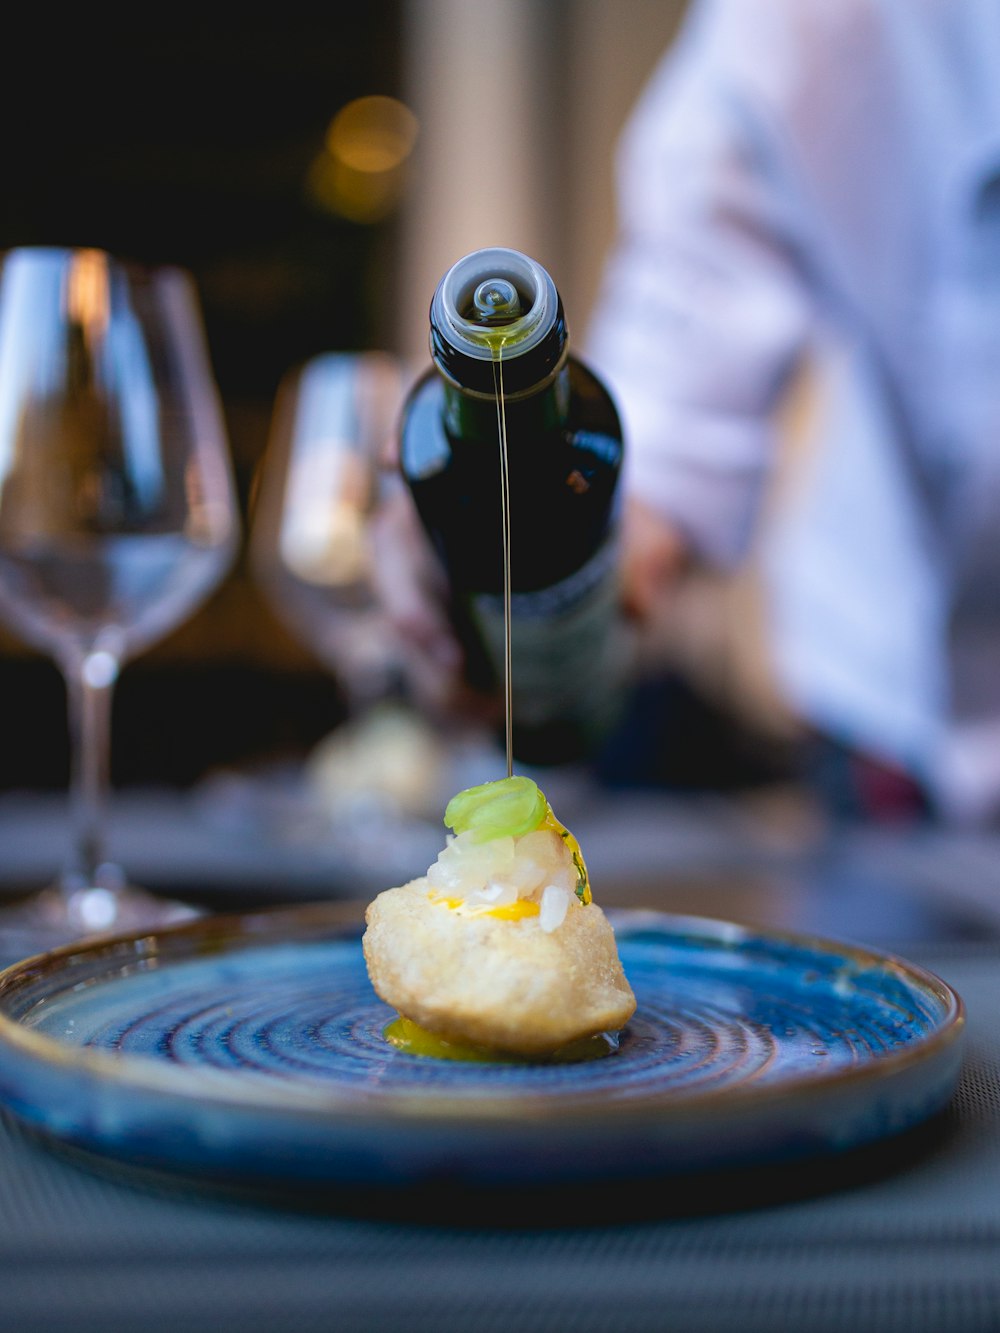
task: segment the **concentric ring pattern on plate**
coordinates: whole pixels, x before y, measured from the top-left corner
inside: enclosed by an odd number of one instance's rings
[[[779,1156],[851,1146],[909,1127],[942,1107],[957,1078],[961,1003],[944,982],[900,960],[823,941],[761,934],[724,923],[646,913],[611,914],[638,1008],[612,1056],[578,1063],[465,1063],[408,1056],[390,1047],[381,1034],[392,1013],[371,990],[360,949],[360,926],[337,905],[189,925],[154,936],[68,950],[17,966],[0,977],[0,1093],[16,1113],[51,1135],[103,1153],[135,1154],[166,1168],[271,1171],[268,1158],[306,1156],[337,1174],[347,1145],[377,1153],[376,1175],[433,1171],[436,1152],[448,1151],[452,1171],[475,1166],[477,1139],[496,1118],[550,1171],[585,1148],[588,1134],[603,1136],[602,1161],[628,1160],[608,1147],[609,1125],[638,1146],[648,1165],[717,1163],[749,1154]],[[169,1147],[181,1121],[186,1149]],[[139,1134],[140,1103],[153,1118]]]

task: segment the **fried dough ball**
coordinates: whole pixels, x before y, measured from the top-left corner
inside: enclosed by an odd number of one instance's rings
[[[446,1040],[528,1057],[546,1056],[578,1039],[619,1030],[635,1011],[635,999],[621,966],[612,927],[598,905],[573,899],[557,929],[543,929],[537,912],[512,919],[444,897],[423,878],[380,893],[367,909],[363,949],[371,981],[379,997],[406,1018]]]

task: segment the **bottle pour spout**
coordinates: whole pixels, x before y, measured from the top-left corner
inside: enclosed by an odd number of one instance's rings
[[[536,386],[558,371],[564,360],[567,347],[567,329],[561,301],[550,274],[534,260],[520,252],[505,247],[492,247],[469,253],[450,268],[436,288],[430,310],[430,342],[433,361],[446,379],[466,392],[492,397],[494,393],[492,364],[501,350],[505,367],[504,378],[508,397]]]
[[[523,312],[520,296],[515,285],[504,277],[486,279],[474,291],[472,317],[476,322],[493,326],[511,322],[520,317]]]

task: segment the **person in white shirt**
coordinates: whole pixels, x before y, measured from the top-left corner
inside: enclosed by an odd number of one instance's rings
[[[1000,813],[1000,4],[988,0],[693,0],[682,31],[638,101],[619,148],[619,230],[583,351],[617,398],[627,436],[625,592],[639,615],[686,559],[734,569],[755,542],[767,595],[767,637],[776,678],[793,712],[821,737],[912,778],[942,820],[985,821]],[[763,527],[757,519],[780,448],[775,422],[783,393],[805,366],[817,387],[803,452]]]

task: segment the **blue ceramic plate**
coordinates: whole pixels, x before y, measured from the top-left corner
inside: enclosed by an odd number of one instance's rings
[[[445,1181],[475,1186],[614,1181],[801,1160],[865,1145],[915,1126],[946,1105],[959,1073],[963,1004],[942,980],[897,958],[821,940],[759,932],[718,921],[641,912],[612,913],[623,964],[637,997],[637,1010],[613,1055],[571,1064],[462,1063],[401,1054],[382,1038],[391,1014],[369,985],[360,946],[360,912],[352,905],[332,904],[202,921],[151,934],[67,947],[0,972],[0,1096],[13,1114],[51,1142],[119,1163],[213,1184],[278,1190]]]

